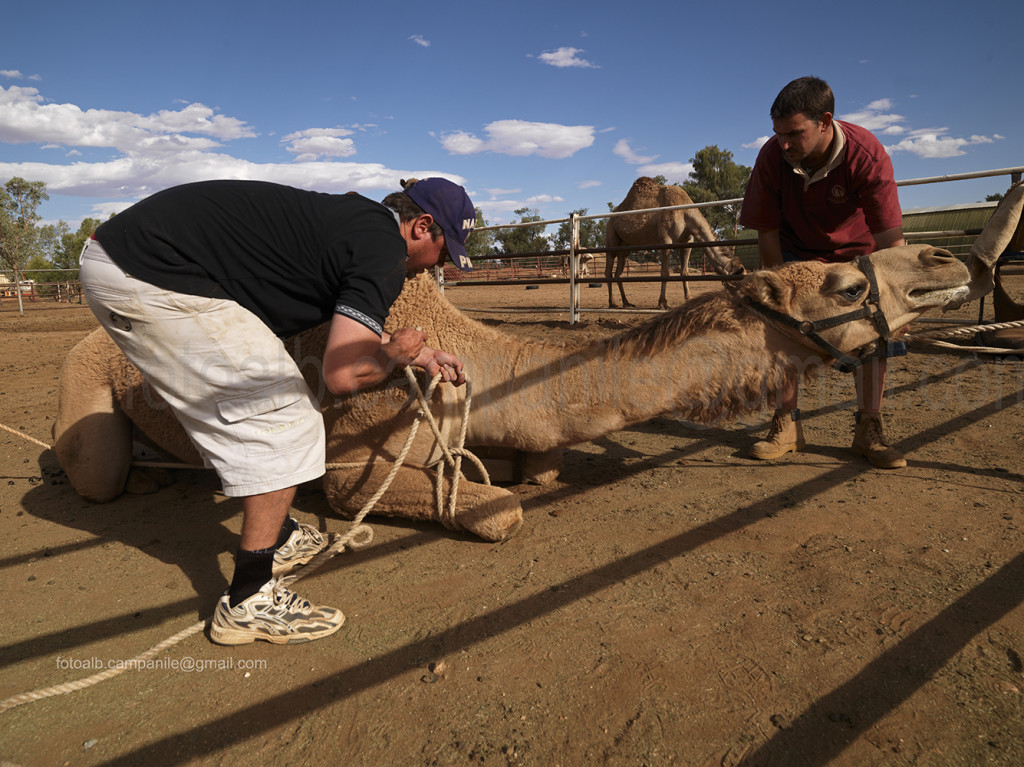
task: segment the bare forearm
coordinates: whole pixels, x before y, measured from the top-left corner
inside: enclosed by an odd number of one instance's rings
[[[906,241],[902,229],[902,225],[882,232],[872,234],[878,249],[883,249],[905,245]]]
[[[783,265],[783,260],[779,230],[758,230],[758,246],[760,258],[760,264],[762,268],[773,268]]]

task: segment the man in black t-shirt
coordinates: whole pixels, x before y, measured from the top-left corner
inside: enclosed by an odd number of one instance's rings
[[[345,619],[338,609],[310,604],[286,588],[280,578],[313,558],[328,545],[319,531],[288,516],[297,485],[324,474],[324,428],[318,405],[280,339],[328,321],[330,325],[323,361],[323,380],[333,393],[353,392],[381,382],[397,365],[412,364],[457,386],[466,381],[458,357],[426,346],[424,333],[407,327],[388,335],[382,326],[406,278],[451,259],[462,269],[472,269],[464,245],[477,217],[465,189],[442,178],[418,180],[379,204],[355,194],[330,195],[256,181],[208,181],[171,188],[144,199],[100,226],[83,252],[80,273],[85,295],[102,326],[172,409],[208,465],[217,470],[225,495],[242,497],[244,515],[233,580],[215,610],[209,637],[220,644],[304,641],[334,634]]]

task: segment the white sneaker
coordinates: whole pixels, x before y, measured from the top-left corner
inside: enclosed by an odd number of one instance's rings
[[[272,574],[276,578],[287,574],[297,568],[306,564],[328,547],[330,541],[313,526],[295,521],[299,527],[292,532],[286,542],[275,551]]]
[[[239,645],[261,640],[277,644],[300,643],[329,636],[340,629],[345,619],[342,612],[334,608],[314,605],[291,591],[276,579],[271,579],[257,592],[234,607],[230,607],[229,596],[225,593],[218,603],[211,622],[209,636],[213,642],[224,645]]]

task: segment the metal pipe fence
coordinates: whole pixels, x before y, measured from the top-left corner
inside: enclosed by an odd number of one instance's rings
[[[571,230],[570,248],[520,254],[494,253],[474,258],[474,278],[466,279],[454,267],[434,270],[442,291],[446,283],[456,282],[462,288],[535,284],[556,285],[565,284],[569,285],[568,310],[570,324],[576,324],[582,312],[653,312],[658,310],[618,309],[588,309],[580,306],[579,283],[604,284],[623,282],[662,282],[660,261],[627,263],[625,276],[620,278],[582,275],[586,279],[580,280],[579,257],[586,254],[606,256],[622,251],[654,253],[658,251],[690,248],[755,246],[756,253],[757,238],[726,239],[709,241],[694,241],[684,244],[656,244],[633,246],[583,248],[579,246],[579,222],[620,216],[663,212],[675,210],[709,208],[742,203],[742,198],[627,211],[580,215],[574,213],[565,218],[479,227],[478,231],[493,231],[523,227],[545,227],[569,222]],[[895,183],[899,187],[1008,175],[1017,180],[1024,171],[1024,165],[976,172],[900,180]],[[959,230],[942,230],[904,233],[908,241],[934,241],[978,236],[981,228]],[[698,275],[669,276],[665,282],[682,282],[725,281],[739,278],[707,274],[706,257]],[[561,271],[561,256],[569,256],[564,276],[554,272]],[[631,276],[630,271],[653,274],[656,268],[657,276]],[[487,264],[495,262],[498,268],[489,268]]]

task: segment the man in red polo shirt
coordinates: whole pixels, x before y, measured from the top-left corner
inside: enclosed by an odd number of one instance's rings
[[[834,95],[826,82],[816,77],[803,77],[789,83],[778,95],[770,110],[775,135],[760,149],[745,195],[740,223],[757,231],[762,268],[772,268],[794,260],[846,262],[880,249],[903,245],[902,218],[891,162],[880,142],[866,129],[834,119]],[[887,363],[883,357],[857,368],[854,374],[857,394],[856,426],[852,449],[880,468],[902,468],[906,459],[885,442],[880,413]],[[752,457],[769,460],[802,449],[804,442],[799,416],[797,383],[777,391],[775,412],[767,439],[753,445]]]

